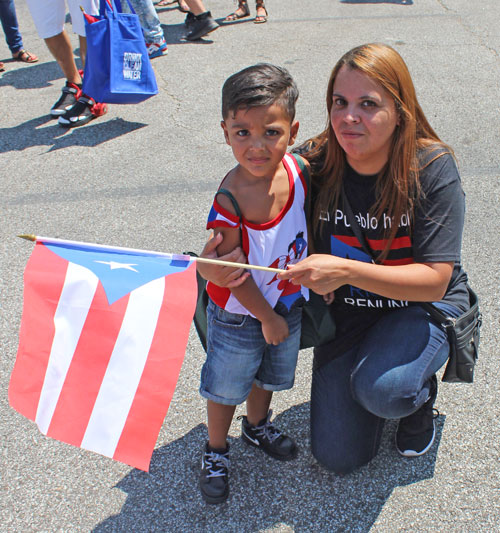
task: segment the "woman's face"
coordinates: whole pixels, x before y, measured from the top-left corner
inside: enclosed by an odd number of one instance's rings
[[[388,161],[391,142],[395,129],[399,123],[399,118],[394,101],[388,92],[377,82],[360,71],[344,65],[339,71],[334,82],[330,118],[331,124],[337,139],[346,154],[347,161],[354,170],[361,174],[374,174],[380,171]]]

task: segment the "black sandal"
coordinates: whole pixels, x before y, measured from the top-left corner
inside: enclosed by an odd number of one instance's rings
[[[265,15],[256,15],[254,22],[256,24],[266,23],[268,18],[268,13],[266,8],[264,4],[264,0],[256,0],[256,9],[262,8],[265,12]]]
[[[250,11],[248,5],[247,0],[238,0],[238,7],[236,11],[228,15],[223,21],[224,22],[233,22],[239,19],[241,19],[249,16],[250,15]],[[238,14],[239,9],[240,10],[244,13],[242,14]]]

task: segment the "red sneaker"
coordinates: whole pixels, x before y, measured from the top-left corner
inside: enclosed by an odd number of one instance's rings
[[[81,95],[81,87],[73,83],[67,81],[65,85],[62,89],[62,93],[59,99],[53,106],[50,111],[50,114],[55,117],[63,115],[73,106],[75,105],[78,99]]]
[[[107,104],[95,102],[95,100],[87,96],[82,93],[76,104],[67,111],[64,115],[60,116],[58,122],[61,126],[70,128],[80,126],[86,124],[92,120],[107,113],[108,109]]]

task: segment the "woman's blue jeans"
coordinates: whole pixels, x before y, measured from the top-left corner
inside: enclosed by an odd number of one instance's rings
[[[0,0],[0,20],[4,31],[7,44],[12,54],[15,54],[23,48],[22,38],[18,28],[18,23],[15,9],[14,0]]]
[[[415,305],[390,312],[377,321],[367,332],[358,344],[333,360],[313,370],[311,397],[311,441],[312,453],[321,464],[339,474],[345,474],[369,462],[377,453],[385,419],[399,419],[407,416],[419,409],[428,398],[430,378],[447,361],[449,346],[445,332],[432,321],[422,307]],[[458,316],[461,312],[451,305],[439,304],[440,308],[453,316]],[[326,348],[318,347],[317,352]]]

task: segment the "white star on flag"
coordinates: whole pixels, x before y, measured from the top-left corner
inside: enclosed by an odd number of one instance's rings
[[[111,270],[118,269],[123,269],[130,270],[135,272],[139,272],[137,270],[133,268],[133,266],[137,266],[137,264],[131,264],[121,263],[113,261],[102,261],[96,260],[93,262],[109,265]]]

